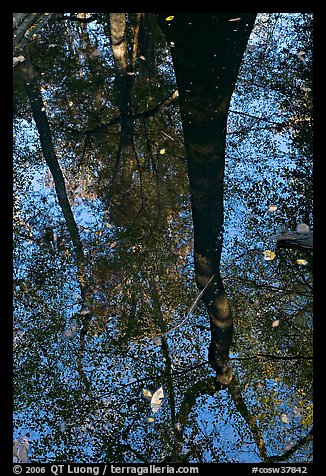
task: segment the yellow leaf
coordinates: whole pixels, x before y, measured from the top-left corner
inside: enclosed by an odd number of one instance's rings
[[[272,212],[276,211],[278,207],[275,205],[271,205],[268,209],[268,211]]]
[[[278,327],[280,322],[279,320],[275,320],[274,322],[273,320],[272,327],[275,328],[273,327]]]
[[[231,18],[227,21],[232,22],[233,22],[241,20],[241,18],[239,17],[235,18]]]
[[[170,21],[174,19],[174,16],[168,16],[168,18],[167,16],[165,20],[167,21]]]
[[[306,266],[308,265],[308,261],[304,259],[298,259],[297,258],[296,263],[300,265]]]
[[[288,415],[286,414],[282,414],[281,418],[282,422],[287,424],[290,423],[290,419]]]
[[[142,391],[142,393],[143,397],[147,399],[151,399],[152,398],[152,394],[148,389],[144,388]]]
[[[264,259],[267,261],[275,260],[274,259],[276,256],[275,252],[274,252],[270,250],[266,250],[262,253],[264,254]]]
[[[162,155],[164,155],[166,151],[164,148],[162,149],[161,149],[159,153]]]
[[[154,418],[152,417],[148,417],[147,419],[149,423],[153,423],[154,422]]]

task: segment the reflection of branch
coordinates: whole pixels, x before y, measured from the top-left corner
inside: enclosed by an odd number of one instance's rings
[[[282,123],[277,122],[264,118],[252,115],[251,114],[240,111],[236,111],[231,109],[229,109],[229,112],[233,114],[237,114],[249,117],[254,119],[257,120],[269,123],[275,125],[282,125]]]
[[[198,381],[186,391],[178,413],[176,419],[180,427],[174,429],[176,439],[173,443],[171,452],[170,461],[174,463],[177,462],[186,462],[185,457],[181,459],[180,457],[181,447],[183,439],[183,435],[186,428],[186,424],[190,413],[196,403],[197,398],[206,394],[211,395],[220,389],[217,381],[214,377],[209,377]]]
[[[281,356],[270,354],[259,353],[257,354],[252,356],[244,357],[230,357],[230,360],[242,361],[251,360],[262,358],[270,359],[275,360],[313,360],[313,356],[303,356],[299,355],[291,356]]]
[[[260,456],[264,462],[267,460],[267,451],[265,443],[262,435],[257,423],[255,416],[252,415],[247,406],[242,396],[238,386],[233,377],[233,380],[229,386],[229,392],[231,396],[238,411],[246,422],[249,428],[252,433],[253,437],[258,449]]]
[[[132,448],[129,444],[119,442],[119,446],[125,451],[128,451],[135,455],[142,463],[148,463],[148,462],[147,458],[136,450]]]
[[[124,117],[128,119],[135,119],[148,118],[156,114],[163,107],[170,104],[172,101],[178,97],[178,90],[174,90],[169,96],[165,98],[159,103],[152,108],[139,113],[129,114],[125,114]],[[106,129],[111,126],[120,122],[122,117],[121,115],[113,118],[105,124],[96,127],[92,129],[84,131],[74,131],[72,132],[91,134],[100,132]]]
[[[13,13],[13,39],[14,55],[19,53],[25,48],[27,44],[35,39],[36,35],[44,26],[51,19],[59,15],[55,13]]]
[[[232,276],[233,277],[226,277],[225,276],[224,281],[239,281],[245,284],[254,286],[257,288],[263,288],[270,289],[276,292],[284,292],[290,294],[294,292],[294,290],[292,289],[285,288],[274,286],[270,284],[266,284],[257,282],[257,281],[244,278],[240,277],[236,277]],[[311,296],[311,293],[309,293],[297,292],[298,295],[303,296]],[[244,255],[247,253],[245,252],[242,254]]]
[[[206,284],[203,289],[198,292],[192,304],[191,305],[189,310],[185,318],[178,324],[171,329],[162,334],[158,335],[161,337],[166,335],[170,333],[185,323],[189,318],[200,300],[206,289],[213,279],[215,275],[215,273],[209,280]]]
[[[287,460],[290,457],[298,450],[311,441],[313,436],[313,430],[311,429],[304,437],[300,438],[296,444],[292,446],[289,450],[285,451],[282,455],[271,456],[267,458],[268,463],[269,462],[279,462]]]

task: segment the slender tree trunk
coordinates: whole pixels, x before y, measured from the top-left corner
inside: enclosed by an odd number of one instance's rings
[[[139,41],[140,56],[142,57],[140,68],[140,73],[144,78],[152,80],[155,76],[155,36],[156,38],[155,32],[157,28],[157,24],[155,20],[155,15],[152,13],[142,13],[141,16],[140,26]]]
[[[152,297],[153,310],[156,320],[161,332],[165,333],[167,329],[162,312],[160,298],[157,286],[154,275],[148,278],[148,280],[150,287],[151,299]],[[168,389],[168,398],[170,410],[171,418],[171,424],[173,428],[175,424],[175,417],[176,409],[175,396],[173,384],[171,380],[168,380],[166,384]],[[170,356],[168,342],[167,338],[163,335],[161,338],[161,348],[165,363],[165,368],[168,375],[172,373],[172,361]]]
[[[158,14],[158,20],[170,46],[176,76],[187,158],[194,232],[194,254],[196,282],[200,290],[214,276],[203,297],[210,318],[211,332],[211,342],[209,350],[209,359],[221,383],[230,383],[233,374],[227,364],[233,331],[233,321],[219,269],[222,248],[223,228],[223,191],[227,118],[228,110],[245,47],[255,19],[255,14],[170,14]]]
[[[25,88],[28,96],[33,115],[34,120],[39,134],[41,146],[45,160],[51,172],[55,185],[56,194],[65,219],[68,231],[74,247],[74,251],[78,270],[78,278],[82,295],[85,293],[84,258],[83,247],[80,238],[79,232],[68,198],[64,179],[54,147],[52,139],[52,135],[39,85],[35,77],[35,74],[29,50],[27,48],[25,53],[26,57],[25,61],[19,65],[21,75],[24,81]]]
[[[129,68],[128,63],[126,29],[126,13],[110,13],[111,42],[113,55],[116,71],[115,85],[120,113],[121,120],[120,122],[121,126],[120,149],[130,146],[132,141],[133,127],[132,121],[128,116],[131,109],[131,91],[133,80],[133,71]]]

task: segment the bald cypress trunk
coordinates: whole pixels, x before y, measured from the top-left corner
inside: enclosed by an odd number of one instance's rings
[[[203,298],[210,318],[211,340],[209,351],[209,359],[221,383],[229,383],[232,377],[232,372],[228,365],[228,360],[233,331],[233,321],[219,269],[222,249],[223,227],[223,192],[227,114],[242,58],[255,18],[255,14],[228,13],[218,14],[169,14],[158,14],[158,20],[171,49],[180,101],[180,106],[187,158],[194,232],[194,256],[196,281],[199,289],[203,289],[209,280],[214,276],[204,293]]]

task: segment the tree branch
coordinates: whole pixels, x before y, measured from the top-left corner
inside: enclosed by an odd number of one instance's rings
[[[292,446],[289,450],[285,451],[282,455],[276,455],[268,457],[267,460],[269,462],[281,462],[285,461],[290,457],[297,451],[312,440],[313,436],[313,430],[311,429],[307,434],[298,440],[296,444]]]

